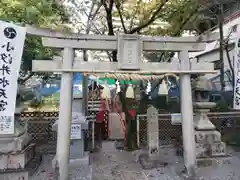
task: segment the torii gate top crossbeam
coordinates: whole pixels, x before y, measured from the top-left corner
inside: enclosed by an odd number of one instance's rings
[[[117,50],[118,45],[118,41],[115,36],[111,37],[112,36],[103,36],[107,38],[106,39],[102,37],[103,38],[95,38],[92,36],[88,36],[92,38],[90,38],[74,40],[72,39],[48,38],[42,38],[42,42],[44,46],[49,47],[63,48],[67,47],[76,49],[91,50]],[[185,50],[189,52],[194,52],[201,51],[205,50],[206,44],[201,42],[193,41],[188,40],[190,39],[185,39],[181,37],[179,41],[166,37],[164,41],[164,37],[143,37],[141,38],[143,45],[142,50],[145,51],[164,51],[179,52]]]
[[[43,45],[49,47],[61,48],[69,52],[75,49],[94,50],[111,50],[109,51],[117,50],[117,55],[118,63],[106,62],[93,63],[87,62],[74,62],[68,68],[62,66],[62,62],[50,61],[48,63],[48,67],[42,67],[46,65],[44,61],[37,61],[33,62],[33,71],[45,71],[52,72],[50,71],[67,72],[99,72],[97,73],[106,72],[117,73],[122,72],[126,73],[133,72],[139,74],[145,73],[162,74],[166,72],[177,73],[203,73],[205,72],[210,73],[214,72],[212,66],[204,65],[204,68],[199,64],[189,66],[182,63],[173,64],[171,63],[142,63],[143,51],[164,51],[183,52],[184,56],[182,61],[189,61],[188,52],[201,51],[205,49],[206,44],[200,40],[193,36],[187,37],[154,37],[125,34],[118,34],[118,36],[94,35],[81,35],[77,38],[42,38]],[[70,58],[64,57],[65,61]]]
[[[77,33],[73,33],[59,32],[51,29],[45,28],[39,28],[28,25],[26,25],[27,31],[28,34],[33,35],[45,37],[56,38],[70,39],[77,40],[83,40],[90,39],[94,40],[99,39],[117,40],[117,36],[97,35],[88,35]],[[219,39],[219,33],[213,32],[215,33],[210,32],[212,33],[208,33],[197,36],[195,36],[181,37],[181,39],[178,37],[160,37],[142,36],[144,37],[146,41],[154,39],[163,42],[167,40],[169,42],[177,42],[175,41],[182,42],[210,42],[215,41]]]
[[[88,35],[69,33],[65,33],[57,32],[47,29],[35,28],[31,26],[26,26],[28,34],[39,35],[43,36],[43,46],[62,48],[66,47],[79,49],[90,50],[114,50],[118,49],[117,43],[119,39],[119,35],[117,36],[101,35]],[[121,35],[124,39],[124,36],[128,38],[132,37],[136,39],[136,36],[142,43],[142,51],[168,51],[179,52],[185,50],[192,52],[201,51],[205,49],[205,43],[214,40],[218,37],[218,33],[213,34],[208,34],[199,36],[177,37],[167,37],[147,36],[127,35]]]

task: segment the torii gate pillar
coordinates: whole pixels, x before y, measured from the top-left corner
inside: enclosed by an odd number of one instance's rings
[[[190,174],[194,173],[195,169],[196,162],[195,143],[194,133],[193,116],[192,92],[190,74],[181,74],[180,77],[180,93],[181,105],[182,125],[183,146],[184,150],[184,160],[185,166]],[[188,51],[181,51],[180,53],[179,51],[179,56],[181,68],[183,70],[190,70],[190,63]]]
[[[63,72],[62,74],[61,81],[60,98],[59,119],[57,138],[57,152],[56,154],[59,171],[60,180],[67,180],[68,178],[68,171],[69,157],[70,135],[71,126],[72,112],[72,91],[73,83],[72,81],[73,77],[73,73],[71,72]],[[74,56],[74,52],[73,48],[64,48],[63,53],[63,57],[62,66],[66,69],[71,69],[73,64]]]

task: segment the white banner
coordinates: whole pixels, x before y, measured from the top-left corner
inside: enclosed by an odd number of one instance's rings
[[[26,32],[25,28],[13,24],[0,21],[0,79],[0,134],[14,134],[14,116],[16,100],[17,90],[17,82],[19,74],[20,67],[24,44]]]
[[[237,110],[240,109],[240,52],[239,41],[240,39],[237,37],[235,42],[234,57],[233,65],[234,67],[235,80],[234,87],[234,93],[233,108]]]

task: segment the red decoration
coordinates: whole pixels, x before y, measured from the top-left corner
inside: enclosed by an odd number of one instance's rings
[[[136,110],[132,109],[127,109],[128,114],[129,114],[131,119],[133,120],[135,118],[136,114]]]

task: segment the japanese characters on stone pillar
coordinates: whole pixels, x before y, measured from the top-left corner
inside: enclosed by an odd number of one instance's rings
[[[159,156],[159,132],[158,113],[157,109],[152,106],[150,106],[147,110],[147,128],[148,146],[148,153],[150,158],[153,159],[157,159]]]
[[[25,38],[26,32],[25,28],[9,23],[4,22],[0,20],[0,37],[1,41],[0,46],[0,134],[14,134],[14,116],[16,100],[17,88],[17,81],[19,73]]]

